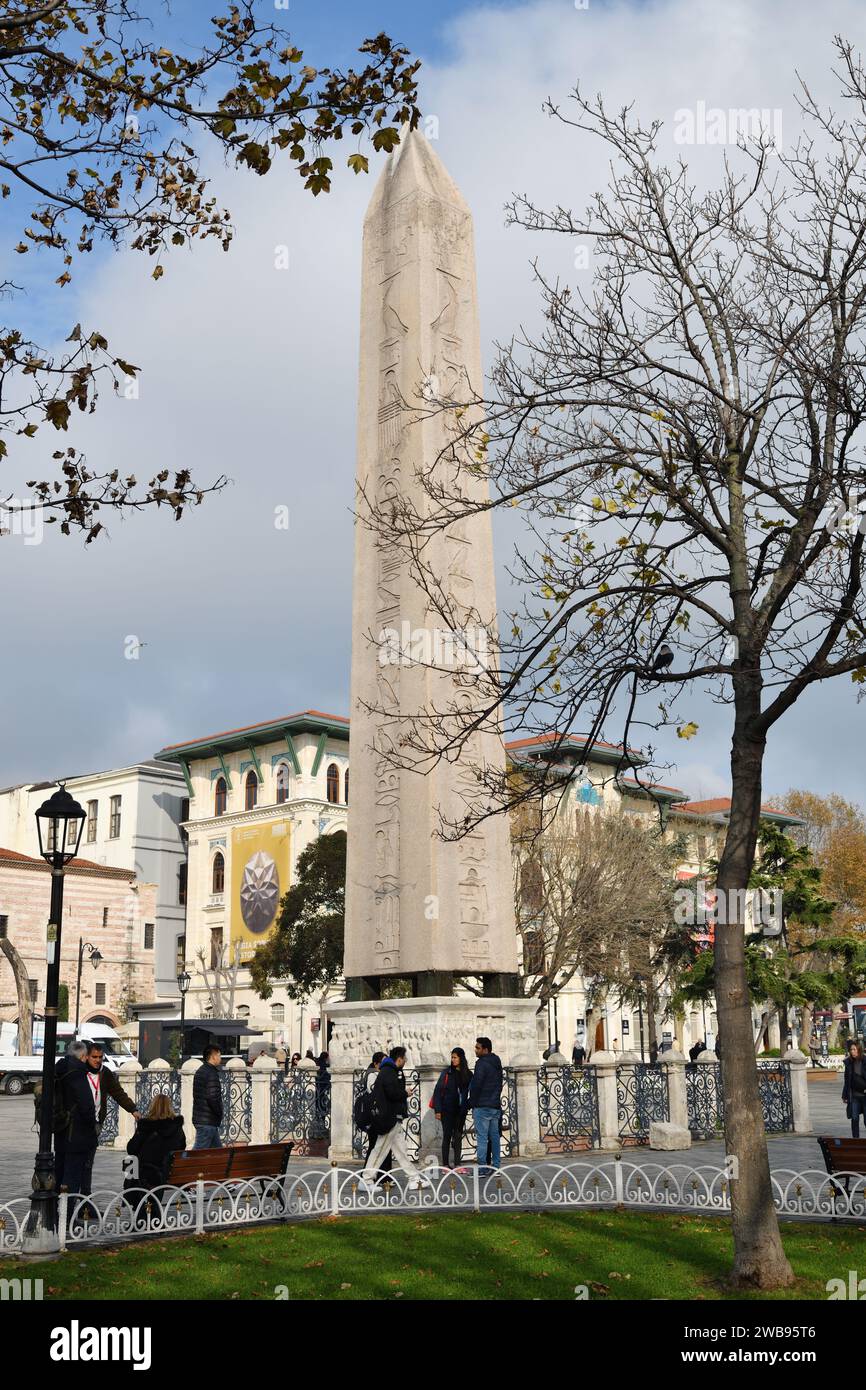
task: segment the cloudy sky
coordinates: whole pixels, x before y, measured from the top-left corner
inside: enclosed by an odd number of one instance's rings
[[[97,415],[74,434],[93,464],[147,477],[160,466],[189,465],[202,483],[226,473],[233,484],[177,524],[157,514],[110,522],[110,536],[89,547],[49,532],[43,544],[26,547],[17,536],[0,539],[0,581],[3,587],[0,784],[121,764],[152,755],[161,745],[311,707],[347,714],[350,653],[352,522],[361,222],[378,166],[371,178],[339,177],[331,195],[314,200],[279,162],[265,180],[211,166],[217,193],[232,209],[238,236],[229,255],[205,247],[172,256],[158,284],[146,259],[124,251],[92,257],[65,294],[46,289],[46,277],[33,268],[18,315],[37,325],[43,339],[62,338],[76,320],[105,332],[116,352],[142,367],[138,400],[103,399]],[[683,153],[670,138],[675,110],[697,105],[781,110],[785,144],[797,133],[796,71],[829,99],[833,93],[831,40],[837,31],[856,40],[863,27],[861,0],[725,0],[659,0],[655,3],[558,0],[493,4],[293,0],[279,16],[313,64],[345,63],[361,38],[384,29],[423,58],[422,109],[435,119],[436,147],[475,212],[483,352],[538,314],[530,260],[540,254],[547,268],[574,277],[573,248],[563,241],[541,243],[504,224],[503,205],[514,191],[581,209],[606,176],[601,154],[588,138],[557,128],[541,110],[545,97],[565,100],[575,82],[665,121],[670,155]],[[808,696],[771,736],[765,785],[771,792],[802,785],[863,800],[864,708],[844,682]],[[727,786],[728,713],[695,693],[699,736],[679,754],[675,783],[696,797],[722,794]],[[6,467],[8,491],[34,475],[50,442],[18,445]],[[714,177],[721,151],[713,147],[688,150],[698,182]],[[196,24],[183,6],[170,40],[195,44]],[[274,529],[274,507],[289,507],[289,530]],[[497,557],[504,569],[511,538],[500,528]],[[125,659],[129,636],[143,643],[138,661]],[[277,248],[288,247],[289,270],[275,267]]]

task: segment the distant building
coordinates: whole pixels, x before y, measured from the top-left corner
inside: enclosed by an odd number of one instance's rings
[[[68,791],[83,807],[87,816],[79,850],[80,856],[100,866],[128,870],[142,884],[155,884],[155,904],[137,946],[152,978],[148,997],[177,998],[176,963],[178,944],[184,933],[184,872],[186,848],[180,827],[186,813],[186,787],[181,769],[171,763],[148,760],[123,768],[64,778]],[[0,791],[0,846],[32,857],[39,854],[35,813],[56,787],[56,782],[23,783]],[[0,913],[7,911],[0,899]]]
[[[61,982],[68,987],[68,1020],[75,1020],[77,967],[80,939],[97,948],[102,959],[94,969],[86,952],[81,976],[80,1021],[100,1022],[116,1028],[124,1022],[129,999],[151,996],[154,988],[152,944],[148,945],[156,917],[156,886],[138,881],[133,870],[104,866],[81,858],[71,861],[66,870],[61,941]],[[5,848],[0,848],[0,937],[8,937],[23,959],[29,976],[31,998],[36,1014],[44,1010],[46,975],[46,932],[50,911],[51,871],[45,860]],[[18,1016],[17,992],[13,972],[4,954],[0,953],[0,1019],[10,1020]]]

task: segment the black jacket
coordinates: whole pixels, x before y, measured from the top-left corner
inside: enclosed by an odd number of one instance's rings
[[[850,1102],[852,1091],[853,1063],[854,1059],[849,1056],[844,1060],[844,1068],[842,1100],[846,1102]],[[866,1059],[863,1059],[863,1073],[864,1081],[866,1081]],[[853,1094],[865,1099],[863,1091],[854,1090]]]
[[[192,1122],[194,1126],[219,1126],[223,1118],[222,1089],[220,1079],[220,1069],[210,1063],[203,1063],[196,1072],[193,1079],[193,1099]]]
[[[408,1102],[405,1079],[402,1069],[397,1068],[391,1058],[385,1058],[381,1064],[372,1090],[373,1112],[373,1128],[376,1133],[383,1134],[394,1128],[397,1123],[408,1115]]]
[[[159,1120],[142,1119],[127,1144],[127,1152],[138,1157],[138,1178],[133,1180],[136,1187],[148,1190],[165,1184],[171,1155],[174,1151],[182,1151],[186,1145],[182,1116],[172,1116],[171,1118]]]
[[[107,1105],[107,1090],[105,1078],[108,1074],[104,1068],[100,1070],[100,1099],[98,1115],[94,1105],[94,1094],[89,1078],[96,1075],[86,1063],[70,1057],[61,1082],[63,1097],[68,1117],[66,1148],[69,1153],[81,1153],[97,1147],[100,1126],[105,1117]],[[134,1103],[121,1091],[124,1108],[134,1110]]]
[[[469,1108],[501,1108],[501,1095],[503,1080],[502,1064],[497,1054],[491,1052],[483,1054],[477,1059],[470,1088],[469,1101]]]
[[[469,1087],[473,1074],[467,1070],[465,1078],[461,1084],[459,1071],[450,1065],[439,1075],[432,1098],[432,1108],[435,1113],[459,1114],[464,1118],[467,1112],[469,1101]]]

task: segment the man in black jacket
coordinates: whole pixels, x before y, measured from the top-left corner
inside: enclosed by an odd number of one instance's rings
[[[469,1106],[474,1112],[477,1147],[477,1163],[484,1167],[489,1143],[490,1161],[493,1169],[500,1168],[500,1124],[503,1075],[501,1060],[492,1050],[492,1043],[489,1037],[477,1037],[475,1050],[477,1061],[470,1086]]]
[[[193,1079],[193,1103],[192,1120],[196,1134],[194,1149],[216,1148],[222,1147],[219,1132],[223,1117],[222,1089],[220,1075],[221,1051],[216,1045],[208,1045],[203,1051],[203,1064],[196,1072]]]
[[[402,1122],[408,1115],[408,1101],[403,1070],[406,1058],[406,1049],[397,1045],[391,1049],[388,1057],[382,1058],[372,1092],[373,1111],[372,1126],[378,1137],[369,1153],[360,1178],[365,1184],[381,1167],[386,1157],[392,1154],[398,1168],[417,1174],[414,1187],[426,1185],[426,1179],[422,1178],[408,1153],[402,1131]]]
[[[104,1049],[98,1044],[90,1043],[83,1062],[71,1055],[61,1083],[63,1097],[69,1117],[66,1136],[63,1184],[70,1193],[87,1195],[91,1192],[93,1162],[98,1144],[99,1132],[105,1120],[109,1096],[121,1107],[140,1119],[133,1101],[122,1088],[114,1072],[103,1066]]]

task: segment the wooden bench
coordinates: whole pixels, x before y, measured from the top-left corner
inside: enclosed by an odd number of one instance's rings
[[[828,1174],[842,1176],[846,1197],[849,1195],[849,1187],[851,1176],[866,1176],[866,1139],[859,1139],[831,1136],[818,1136],[817,1141],[821,1149]],[[834,1194],[841,1191],[841,1184],[832,1183]]]
[[[287,1142],[206,1149],[177,1151],[172,1154],[166,1181],[168,1186],[181,1186],[202,1180],[210,1185],[256,1180],[261,1180],[262,1196],[266,1193],[265,1180],[284,1177],[294,1142]],[[281,1192],[280,1184],[274,1182],[272,1195]]]

